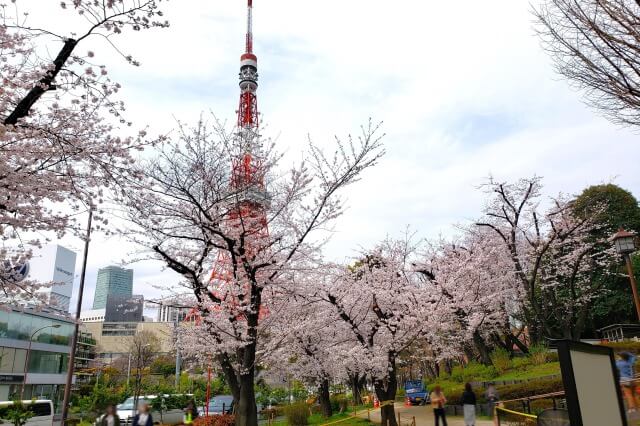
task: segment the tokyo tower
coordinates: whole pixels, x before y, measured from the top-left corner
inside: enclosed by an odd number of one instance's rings
[[[228,203],[228,211],[224,224],[226,233],[243,243],[240,248],[241,252],[233,252],[237,258],[235,264],[241,266],[244,261],[253,262],[256,256],[264,251],[267,243],[268,231],[266,213],[269,203],[269,197],[264,184],[264,164],[259,132],[259,117],[256,92],[258,87],[257,57],[253,52],[252,13],[252,0],[247,0],[247,27],[245,51],[241,56],[239,78],[240,96],[237,114],[237,132],[233,141]],[[231,255],[228,250],[220,250],[211,277],[211,288],[219,299],[235,303],[244,291],[242,284],[244,271],[234,270]]]

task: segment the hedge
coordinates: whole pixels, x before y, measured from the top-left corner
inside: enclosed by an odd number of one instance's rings
[[[631,340],[626,340],[619,342],[612,342],[602,343],[599,345],[612,348],[616,352],[624,352],[624,351],[636,353],[640,353],[640,342],[635,341]]]
[[[507,400],[523,398],[538,395],[556,392],[563,390],[562,380],[559,377],[558,379],[536,380],[509,385],[500,386],[496,386],[499,395],[501,400]],[[456,389],[448,392],[446,396],[449,404],[456,405],[461,405],[463,389]],[[478,387],[473,389],[477,397],[478,403],[487,403],[484,394],[486,389]]]
[[[233,426],[235,423],[235,419],[233,415],[227,414],[222,415],[206,416],[201,416],[195,419],[194,418],[193,426]]]

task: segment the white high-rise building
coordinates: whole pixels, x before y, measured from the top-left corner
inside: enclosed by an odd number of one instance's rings
[[[172,306],[168,303],[163,303],[158,307],[157,318],[157,322],[183,322],[189,313],[189,309],[181,307]]]
[[[33,255],[29,262],[29,268],[28,279],[37,281],[43,283],[54,283],[49,287],[42,290],[47,293],[48,301],[51,308],[59,311],[68,312],[73,289],[73,285],[75,273],[76,253],[64,247],[55,244],[44,247]]]

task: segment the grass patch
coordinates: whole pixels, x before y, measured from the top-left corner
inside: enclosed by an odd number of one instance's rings
[[[538,365],[530,365],[522,369],[513,369],[504,374],[493,379],[497,381],[504,380],[508,380],[529,379],[553,375],[560,374],[560,367],[559,362],[551,362]]]

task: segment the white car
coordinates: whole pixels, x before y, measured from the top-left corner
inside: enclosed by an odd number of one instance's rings
[[[171,410],[163,411],[162,414],[156,410],[152,410],[151,414],[154,424],[159,423],[170,424],[178,424],[183,422],[183,417],[184,413],[182,409],[173,409]],[[122,424],[127,424],[133,422],[134,412],[134,397],[127,398],[123,403],[116,406],[118,416]],[[152,401],[158,397],[155,395],[138,396],[138,404],[145,403],[152,405]]]
[[[54,412],[52,400],[23,400],[23,404],[35,415],[27,420],[25,426],[52,426]],[[13,423],[8,418],[8,412],[13,404],[13,401],[0,401],[0,418],[2,423],[9,424]]]

